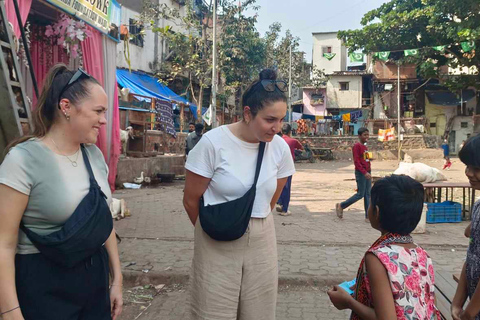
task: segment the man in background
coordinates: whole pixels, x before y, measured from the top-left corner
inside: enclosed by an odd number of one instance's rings
[[[344,202],[336,204],[336,213],[339,219],[343,219],[343,210],[360,200],[364,198],[365,221],[368,222],[367,214],[370,201],[370,193],[372,184],[371,167],[370,159],[368,151],[367,142],[369,138],[369,130],[363,127],[358,130],[359,141],[353,146],[352,150],[355,168],[355,175],[357,186],[357,193]]]
[[[280,196],[279,200],[277,202],[277,206],[276,210],[283,216],[288,216],[292,212],[288,211],[291,194],[292,176],[289,176]],[[303,147],[299,141],[291,137],[292,129],[289,124],[285,123],[282,128],[283,138],[289,146],[293,160],[295,160],[295,150],[303,150]]]
[[[195,131],[195,124],[194,122],[190,122],[189,125],[189,131],[187,132],[191,133]]]
[[[191,151],[200,140],[203,134],[204,126],[203,124],[199,123],[198,123],[194,125],[194,132],[189,133],[186,139],[186,148],[185,152],[187,156],[190,151]]]

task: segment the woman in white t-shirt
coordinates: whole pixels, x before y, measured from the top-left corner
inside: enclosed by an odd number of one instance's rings
[[[287,180],[295,171],[289,148],[283,139],[277,135],[281,128],[287,109],[285,92],[288,85],[283,81],[277,81],[275,71],[267,69],[260,73],[260,78],[247,89],[242,98],[244,116],[242,121],[214,129],[205,134],[189,155],[186,165],[187,169],[184,198],[184,205],[191,221],[195,226],[195,243],[191,279],[190,312],[193,319],[239,319],[244,320],[275,319],[278,278],[278,267],[275,229],[271,212]],[[256,195],[249,227],[243,237],[233,241],[217,241],[209,237],[203,230],[198,218],[200,198],[204,197],[205,205],[213,205],[237,199],[243,196],[253,184],[260,142],[267,142],[258,181]]]

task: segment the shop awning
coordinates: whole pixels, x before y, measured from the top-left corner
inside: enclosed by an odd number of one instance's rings
[[[458,95],[450,91],[427,91],[426,94],[430,103],[438,105],[447,106],[456,106],[461,104],[462,97],[459,93]],[[475,91],[468,89],[463,91],[463,102],[467,102],[475,97]]]
[[[128,88],[131,93],[165,100],[170,101],[174,103],[187,105],[196,119],[197,115],[197,107],[185,98],[177,94],[170,89],[159,82],[156,78],[144,73],[119,69],[116,70],[117,77],[117,81],[120,86]]]

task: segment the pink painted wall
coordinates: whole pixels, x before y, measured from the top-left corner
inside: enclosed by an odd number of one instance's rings
[[[323,116],[327,116],[326,105],[326,91],[325,87],[320,89],[303,89],[303,102],[304,106],[303,113],[308,115]],[[312,95],[323,95],[323,101],[316,99],[312,101]]]

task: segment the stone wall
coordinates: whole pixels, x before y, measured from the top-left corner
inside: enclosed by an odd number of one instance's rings
[[[146,151],[151,152],[155,151],[156,146],[159,152],[166,154],[168,153],[172,154],[176,154],[183,155],[185,152],[185,142],[187,133],[177,133],[176,139],[172,136],[161,131],[153,130],[148,130],[147,133]]]
[[[154,177],[158,174],[169,174],[174,173],[177,177],[185,175],[185,159],[183,155],[164,155],[160,156],[143,158],[121,158],[118,163],[117,168],[117,172],[116,183],[117,187],[121,186],[125,182],[133,182],[135,178],[140,176],[142,171],[146,177]]]
[[[313,148],[329,148],[335,151],[351,151],[352,146],[358,141],[358,136],[330,136],[328,137],[294,137],[301,141],[308,141]],[[441,147],[441,137],[428,135],[405,135],[402,144],[402,150],[421,149],[436,149]],[[397,150],[398,146],[398,140],[393,141],[383,142],[378,141],[377,136],[372,135],[367,144],[370,151]]]

